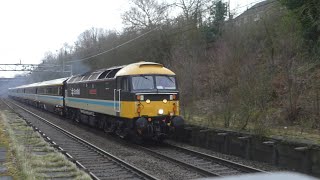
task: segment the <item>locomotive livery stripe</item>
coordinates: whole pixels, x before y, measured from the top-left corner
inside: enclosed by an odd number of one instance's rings
[[[81,98],[67,97],[66,96],[65,101],[66,106],[70,107],[77,108],[84,110],[92,111],[93,112],[107,114],[115,116],[117,115],[116,109],[118,109],[119,103],[120,102],[116,102],[109,100],[97,100]]]
[[[65,100],[67,101],[79,103],[84,103],[93,105],[97,105],[111,107],[118,106],[119,104],[119,102],[116,102],[108,100],[96,100],[90,99],[78,98],[66,97]]]

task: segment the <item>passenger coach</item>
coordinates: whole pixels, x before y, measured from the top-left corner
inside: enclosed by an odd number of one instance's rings
[[[22,101],[26,103],[49,111],[54,112],[61,114],[63,113],[64,101],[63,97],[64,95],[64,90],[63,83],[69,78],[60,78],[62,79],[57,79],[53,80],[30,84],[17,87],[9,89],[9,97]]]

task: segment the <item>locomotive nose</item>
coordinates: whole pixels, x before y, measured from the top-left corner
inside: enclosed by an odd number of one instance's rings
[[[150,117],[163,116],[169,116],[178,115],[177,108],[178,101],[172,100],[166,100],[169,99],[169,95],[163,96],[165,95],[152,95],[154,96],[148,95],[144,95],[142,99],[140,95],[140,97],[139,101],[136,101],[136,111],[138,116],[146,116]],[[140,100],[143,99],[145,100]]]

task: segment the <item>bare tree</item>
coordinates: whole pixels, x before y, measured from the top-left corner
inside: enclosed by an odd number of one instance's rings
[[[207,0],[177,0],[179,1],[175,3],[176,6],[182,9],[183,15],[183,16],[187,22],[193,21],[198,24],[202,23],[203,19],[203,16],[205,16],[205,14],[209,12],[208,3],[211,1]]]
[[[133,4],[133,6],[127,11],[122,15],[123,23],[129,27],[130,28],[138,30],[143,29],[147,29],[154,28],[154,27],[162,22],[167,19],[168,13],[168,9],[171,5],[164,3],[160,3],[156,0],[130,0]]]
[[[92,27],[91,29],[85,31],[79,35],[78,40],[76,43],[76,46],[84,48],[90,48],[96,44],[97,44],[98,41],[100,36],[102,36],[104,34],[104,30],[100,28],[96,28]]]

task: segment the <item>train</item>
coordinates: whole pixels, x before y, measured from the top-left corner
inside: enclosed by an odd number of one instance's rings
[[[109,133],[114,133],[123,138],[133,138],[137,141],[142,141],[146,139],[161,141],[180,128],[184,127],[184,119],[180,116],[178,84],[177,83],[176,74],[161,64],[152,62],[139,62],[130,64],[97,70],[69,77],[19,86],[8,89],[8,96],[16,100],[22,101],[33,106],[53,112],[66,117],[76,122],[83,123],[103,130]]]

